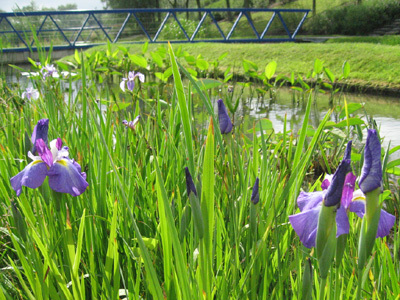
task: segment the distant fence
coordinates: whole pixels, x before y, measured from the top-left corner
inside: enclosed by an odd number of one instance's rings
[[[222,42],[226,43],[245,42],[273,42],[294,41],[310,10],[298,9],[234,9],[135,9],[101,10],[53,11],[0,13],[0,47],[3,52],[37,51],[38,46],[48,48],[52,45],[54,50],[61,50],[86,48],[101,44],[121,42],[142,43],[147,41],[152,43],[175,42]]]

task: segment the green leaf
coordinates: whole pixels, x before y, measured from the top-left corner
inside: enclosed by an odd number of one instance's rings
[[[163,62],[162,58],[160,54],[156,52],[151,52],[150,54],[154,62],[161,68],[163,66]]]
[[[128,52],[127,48],[121,45],[117,45],[117,47],[123,54],[127,54]]]
[[[79,53],[77,49],[76,48],[74,55],[74,57],[76,61],[80,66],[81,62],[81,61]]]
[[[316,60],[315,58],[314,65],[314,71],[316,74],[320,74],[322,72],[323,68],[323,62],[317,58]]]
[[[165,224],[167,229],[168,235],[174,251],[174,257],[173,261],[176,263],[172,266],[176,270],[177,278],[177,285],[180,289],[183,299],[193,299],[191,288],[189,281],[187,269],[187,263],[179,240],[179,236],[177,231],[171,209],[171,205],[168,201],[167,193],[166,193],[164,181],[162,177],[160,169],[157,160],[159,159],[154,159],[156,175],[156,180],[158,203],[162,205],[163,209],[160,211],[160,215],[164,213],[165,220]],[[171,56],[173,53],[170,47]],[[172,261],[172,256],[168,258]],[[173,55],[171,58],[171,59],[175,59]],[[153,153],[154,157],[157,156]]]
[[[366,123],[362,120],[356,117],[354,118],[349,118],[348,120],[344,120],[336,124],[335,127],[344,127],[350,125],[348,126],[358,125],[362,125]]]
[[[197,71],[191,68],[186,68],[186,69],[193,77],[197,77]]]
[[[336,79],[335,76],[328,68],[324,67],[323,70],[324,68],[325,73],[329,79],[332,83],[335,82]]]
[[[218,57],[218,59],[219,61],[225,58],[228,54],[228,52],[226,52],[224,53]]]
[[[142,49],[142,54],[145,54],[147,52],[148,48],[148,46],[149,42],[147,41],[143,44]]]
[[[207,90],[219,87],[219,86],[223,85],[223,82],[213,79],[201,79],[197,81],[198,84],[202,91]],[[197,91],[195,90],[192,92],[196,93]]]
[[[63,70],[66,71],[70,70],[69,69],[69,68],[67,64],[63,62],[59,62],[59,61],[55,63]]]
[[[278,64],[274,61],[273,61],[269,63],[268,63],[265,69],[265,75],[268,80],[270,80],[274,75],[276,71],[277,65]]]
[[[393,148],[389,150],[389,155],[390,155],[399,150],[400,150],[400,145],[399,145],[395,147],[393,147]]]
[[[304,144],[306,136],[306,134],[308,126],[308,122],[310,114],[311,109],[312,97],[310,93],[310,95],[307,104],[306,111],[303,119],[303,123],[299,136],[293,161],[293,168],[296,168],[297,166],[300,162],[300,157],[303,151]]]
[[[322,83],[323,87],[324,87],[328,89],[332,90],[333,86],[330,84],[326,82],[324,82]]]
[[[78,278],[79,273],[78,275],[79,266],[81,259],[82,244],[84,231],[85,225],[85,216],[86,210],[84,209],[81,219],[80,225],[79,229],[78,234],[77,246],[74,260],[73,267],[73,273],[74,277]]]
[[[129,55],[129,57],[132,61],[134,63],[140,67],[145,68],[147,67],[147,61],[143,56],[135,55],[137,54],[133,54]]]
[[[346,134],[341,130],[337,128],[334,128],[330,129],[329,133],[335,136],[340,138],[341,139],[346,139]]]
[[[118,102],[114,104],[112,108],[112,111],[117,112],[125,109],[131,105],[131,103],[125,102]]]
[[[209,64],[206,60],[202,59],[197,59],[196,64],[196,65],[199,69],[203,71],[208,70],[209,66]]]
[[[201,266],[200,270],[201,274],[203,289],[206,295],[206,299],[211,298],[213,272],[212,267],[213,257],[212,253],[213,247],[214,218],[215,213],[214,184],[215,179],[214,168],[214,163],[215,159],[214,154],[214,128],[212,118],[211,117],[206,142],[203,166],[201,198],[201,207],[204,223],[204,238],[202,241],[199,254],[200,258]]]
[[[265,119],[262,119],[258,122],[256,124],[254,128],[250,128],[247,132],[249,133],[253,133],[254,131],[259,132],[262,130],[273,130],[273,124],[271,120],[267,119],[263,118]]]
[[[144,243],[149,250],[156,250],[159,244],[159,241],[157,239],[153,238],[142,237]],[[137,241],[136,237],[135,239],[132,239],[136,242]]]
[[[399,166],[400,164],[400,159],[395,159],[397,160],[394,160],[390,162],[387,164],[386,169],[388,169],[392,168],[396,166]]]
[[[118,209],[118,202],[114,201],[112,218],[110,231],[108,240],[108,244],[106,257],[105,266],[105,272],[107,279],[107,281],[103,280],[103,285],[108,283],[106,281],[111,282],[112,269],[114,258],[114,241],[116,238],[117,221]]]
[[[395,166],[396,167],[393,167],[389,169],[387,167],[386,172],[387,173],[392,174],[398,176],[400,175],[400,168]]]
[[[183,86],[181,78],[176,61],[173,50],[171,45],[169,43],[169,51],[174,80],[175,86],[175,91],[178,99],[178,103],[182,121],[184,132],[186,148],[186,154],[189,161],[188,162],[189,166],[189,170],[191,174],[195,174],[194,154],[193,149],[192,131],[189,113]]]
[[[243,62],[242,62],[244,70],[246,73],[250,71],[251,70],[258,70],[258,66],[254,63],[246,59],[243,59]]]
[[[292,86],[291,89],[296,90],[300,92],[303,92],[303,89],[300,87]]]
[[[342,68],[343,70],[343,78],[347,78],[349,76],[350,72],[350,66],[348,62],[346,61],[345,61]]]
[[[196,64],[196,58],[194,56],[190,55],[187,55],[184,57],[185,59],[189,64],[189,65],[193,65]]]
[[[11,64],[7,65],[11,67],[12,67],[12,68],[17,70],[21,72],[25,72],[25,69],[22,68],[18,66]]]
[[[362,108],[363,108],[364,105],[360,103],[349,103],[348,102],[347,107],[348,114],[351,114]],[[339,117],[341,119],[345,117],[346,117],[346,113],[345,109],[343,109],[340,114]]]

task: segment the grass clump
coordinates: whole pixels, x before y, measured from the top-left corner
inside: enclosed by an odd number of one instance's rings
[[[31,73],[29,84],[39,92],[38,100],[22,98],[23,87],[8,88],[4,86],[1,91],[0,116],[5,121],[0,130],[0,149],[3,158],[0,162],[0,203],[2,244],[0,299],[119,299],[298,299],[307,293],[315,298],[326,290],[330,298],[341,295],[350,300],[357,292],[356,278],[362,283],[362,296],[374,293],[389,298],[399,294],[398,277],[399,272],[398,251],[386,245],[399,245],[398,225],[394,226],[394,233],[375,243],[375,257],[364,274],[355,275],[358,229],[362,224],[358,218],[350,219],[352,229],[343,256],[331,270],[326,288],[313,280],[320,272],[315,251],[303,246],[289,223],[289,216],[297,213],[296,199],[301,190],[321,190],[322,172],[332,173],[341,160],[347,141],[353,137],[352,170],[359,175],[363,159],[362,131],[374,125],[374,121],[364,117],[362,104],[350,104],[337,99],[334,106],[313,126],[310,118],[321,82],[303,89],[303,97],[294,99],[304,113],[300,129],[285,121],[283,132],[276,132],[268,119],[251,119],[248,127],[235,116],[240,103],[244,107],[264,108],[265,102],[254,103],[235,97],[231,91],[222,89],[220,83],[192,75],[208,69],[205,59],[188,57],[182,49],[173,51],[171,46],[155,51],[144,45],[133,54],[120,44],[117,49],[109,45],[105,52],[77,53],[68,63],[60,61],[51,76]],[[58,136],[69,148],[69,152],[82,167],[89,186],[79,197],[53,193],[46,181],[37,189],[24,188],[18,198],[9,181],[28,164],[27,153],[31,148],[31,136],[35,123],[44,118],[49,119],[49,140]],[[396,187],[387,174],[398,174],[398,162],[390,163],[383,160],[384,203],[388,212],[394,215],[398,210]],[[133,70],[142,72],[147,79],[128,84],[122,93],[119,84]],[[264,71],[265,88],[273,85],[271,79],[277,64],[270,63]],[[327,72],[320,60],[315,60],[313,68],[316,78]],[[48,70],[49,59],[42,58],[42,66]],[[140,120],[126,128],[127,121]],[[361,281],[373,275],[376,281]],[[226,130],[220,130],[220,122],[226,124]],[[232,118],[235,127],[231,128],[228,118]],[[214,60],[221,62],[226,58],[221,56]],[[388,271],[383,271],[381,265],[388,265]],[[227,106],[222,110],[222,100]],[[185,60],[188,67],[181,66]]]

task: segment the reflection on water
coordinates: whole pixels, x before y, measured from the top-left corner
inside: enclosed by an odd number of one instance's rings
[[[347,94],[341,99],[346,99],[347,103],[364,103],[364,109],[360,109],[355,113],[367,123],[367,118],[373,117],[380,129],[380,134],[383,139],[383,147],[386,148],[390,144],[390,148],[400,145],[400,99],[389,97],[359,95],[353,94]],[[305,112],[306,103],[293,102],[291,91],[287,89],[280,89],[276,101],[264,101],[264,104],[256,99],[248,102],[246,110],[239,107],[239,113],[243,119],[249,118],[251,123],[256,120],[262,118],[268,118],[273,124],[275,132],[283,132],[285,115],[287,119],[287,130],[292,130],[297,133],[301,127]],[[329,97],[324,95],[319,95],[317,103],[313,104],[309,122],[315,129],[318,125],[320,119],[321,120],[329,109]],[[390,160],[400,158],[400,153],[396,152]],[[334,113],[331,118],[336,122],[338,114]],[[342,106],[344,101],[342,100]]]

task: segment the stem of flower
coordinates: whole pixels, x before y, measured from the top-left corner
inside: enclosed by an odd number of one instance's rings
[[[357,294],[356,298],[357,300],[361,299],[361,295],[362,283],[362,269],[358,269],[358,281]]]
[[[326,276],[325,278],[321,278],[320,285],[320,287],[319,300],[323,300],[325,297],[325,293],[324,295],[325,291],[326,281]]]

